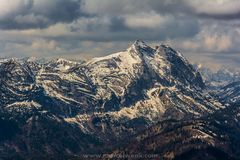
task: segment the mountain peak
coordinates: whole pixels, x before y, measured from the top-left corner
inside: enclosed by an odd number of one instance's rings
[[[144,41],[140,40],[136,40],[133,45],[137,46],[146,47],[147,45]]]
[[[152,50],[152,48],[143,41],[141,40],[136,40],[130,48],[134,48],[136,50],[143,49],[147,49],[147,48]]]
[[[136,40],[131,46],[128,50],[129,51],[133,50],[133,51],[141,57],[145,54],[150,55],[152,55],[157,51],[150,46],[148,45],[143,41],[141,40]]]

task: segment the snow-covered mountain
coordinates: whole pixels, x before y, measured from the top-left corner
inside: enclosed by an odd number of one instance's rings
[[[9,151],[15,156],[40,155],[43,153],[49,155],[79,155],[80,153],[93,152],[95,153],[102,149],[99,145],[103,144],[107,144],[110,148],[103,148],[108,150],[112,147],[130,136],[136,134],[150,126],[162,121],[175,120],[183,121],[202,117],[213,113],[224,108],[217,100],[209,95],[206,91],[206,86],[200,74],[188,61],[183,55],[166,45],[160,45],[153,48],[143,42],[138,40],[127,49],[121,52],[112,54],[108,56],[96,58],[83,63],[75,62],[63,59],[53,60],[45,63],[41,63],[34,59],[18,60],[20,59],[5,59],[0,61],[0,94],[2,98],[0,100],[0,112],[3,118],[0,120],[0,124],[9,124],[12,128],[9,132],[10,137],[5,135],[0,136],[0,150]],[[86,137],[82,141],[81,137]],[[63,140],[67,143],[62,144]],[[66,136],[70,137],[68,140]]]

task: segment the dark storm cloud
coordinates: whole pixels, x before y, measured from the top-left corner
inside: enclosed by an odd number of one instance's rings
[[[9,1],[3,0],[3,5],[0,9],[3,9],[5,6],[10,8],[13,10],[7,11],[0,11],[0,28],[5,30],[10,29],[19,29],[40,28],[45,28],[51,25],[58,23],[58,22],[63,23],[67,23],[71,22],[76,19],[83,14],[80,10],[80,0],[21,0]]]
[[[34,53],[35,56],[41,55],[46,48],[44,56],[56,54],[62,54],[69,53],[71,49],[73,53],[83,52],[86,54],[103,55],[107,50],[112,52],[125,49],[129,42],[133,42],[137,39],[142,39],[151,43],[168,43],[178,50],[191,54],[198,61],[200,54],[193,55],[196,53],[208,53],[214,56],[208,56],[209,59],[216,59],[219,61],[227,59],[227,53],[235,53],[236,57],[232,61],[239,56],[240,50],[239,38],[240,34],[240,0],[0,0],[0,42],[1,54],[22,55],[30,55]],[[220,53],[225,56],[218,55]]]
[[[209,1],[195,0],[161,0],[157,1],[153,0],[146,0],[142,1],[136,0],[11,0],[13,1],[5,0],[1,0],[0,10],[7,8],[6,12],[0,11],[0,28],[5,30],[10,29],[46,28],[57,23],[69,23],[81,17],[85,17],[90,15],[101,18],[103,16],[109,17],[113,23],[111,24],[110,28],[114,31],[126,29],[126,30],[130,29],[124,23],[126,17],[122,18],[123,15],[130,15],[153,12],[163,15],[169,15],[185,17],[192,19],[211,18],[228,20],[229,19],[237,19],[240,15],[240,2],[236,0],[232,0],[228,1],[224,0]],[[89,26],[90,30],[93,26]]]
[[[126,26],[125,21],[125,19],[121,17],[112,17],[111,19],[110,17],[110,22],[111,22],[109,27],[111,31],[118,31],[131,30],[130,28]]]
[[[213,14],[201,13],[197,15],[203,18],[217,19],[220,20],[229,20],[240,19],[240,10],[238,13],[224,14]]]
[[[134,14],[143,12],[147,12],[154,11],[160,14],[172,14],[185,16],[183,15],[189,15],[200,18],[204,18],[221,19],[226,20],[239,19],[240,13],[240,0],[141,0],[143,1],[135,0],[100,0],[102,1],[96,0],[84,0],[84,5],[82,6],[82,10],[87,13],[95,15],[109,15],[130,14]]]
[[[137,39],[143,39],[147,41],[156,41],[169,39],[174,38],[183,38],[192,37],[199,33],[200,28],[197,20],[191,20],[183,18],[167,17],[160,17],[153,15],[146,15],[145,17],[143,16],[136,17],[134,16],[130,17],[126,17],[94,18],[90,20],[81,20],[77,22],[72,24],[70,28],[72,34],[68,36],[63,35],[63,36],[55,36],[48,35],[48,38],[54,38],[58,40],[67,41],[92,41],[96,42],[123,41],[134,41]]]

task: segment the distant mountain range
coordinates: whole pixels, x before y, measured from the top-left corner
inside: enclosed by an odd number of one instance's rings
[[[228,105],[234,103],[239,103],[240,101],[240,71],[237,69],[220,68],[218,71],[214,72],[209,69],[205,67],[196,67],[199,65],[194,65],[195,69],[199,71],[201,74],[206,85],[208,89],[213,91],[216,93],[214,93],[222,103],[228,103]],[[208,92],[211,93],[211,91]]]
[[[59,59],[46,62],[33,58],[17,59],[0,59],[0,138],[0,159],[83,159],[83,155],[108,154],[110,159],[114,154],[155,154],[164,159],[236,159],[240,157],[240,135],[238,100],[240,96],[240,83],[238,83],[238,74],[229,73],[233,77],[221,72],[214,74],[208,70],[197,68],[193,65],[180,53],[166,45],[160,45],[153,48],[138,40],[124,51],[107,56],[92,59],[86,62],[75,62],[63,59]]]
[[[235,82],[240,80],[240,72],[238,69],[234,69],[223,67],[217,70],[218,71],[213,71],[206,67],[204,67],[201,65],[194,64],[194,68],[200,72],[203,78],[206,85],[212,89],[217,89],[225,86],[229,84],[230,83]]]

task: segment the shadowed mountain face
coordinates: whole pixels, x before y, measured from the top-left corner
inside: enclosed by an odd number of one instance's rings
[[[130,138],[131,140],[117,149],[112,153],[117,154],[134,154],[138,153],[153,154],[157,154],[165,159],[234,159],[239,159],[239,149],[240,140],[239,136],[240,130],[239,125],[240,115],[239,117],[240,112],[239,107],[235,105],[231,106],[231,107],[224,109],[218,111],[213,114],[199,118],[188,120],[179,121],[173,120],[169,120],[160,122],[137,134]]]
[[[228,132],[221,134],[225,130],[224,121],[214,122],[216,115],[226,114],[227,117],[231,112],[209,94],[200,74],[180,53],[165,45],[161,45],[153,48],[141,41],[135,41],[127,50],[104,57],[95,58],[87,62],[81,63],[60,59],[45,63],[41,63],[33,59],[8,59],[0,60],[0,96],[0,111],[3,116],[0,122],[1,128],[5,132],[0,134],[0,157],[6,158],[38,158],[43,156],[50,157],[77,157],[87,153],[117,153],[123,151],[116,149],[126,145],[125,153],[134,153],[138,152],[149,153],[153,152],[170,159],[175,158],[187,157],[192,154],[206,152],[213,156],[218,153],[231,157],[238,153],[229,148],[231,140],[221,138],[222,135],[231,136]],[[183,143],[187,144],[182,149],[178,149]],[[131,141],[128,148],[125,143]],[[232,128],[238,128],[237,123]]]

